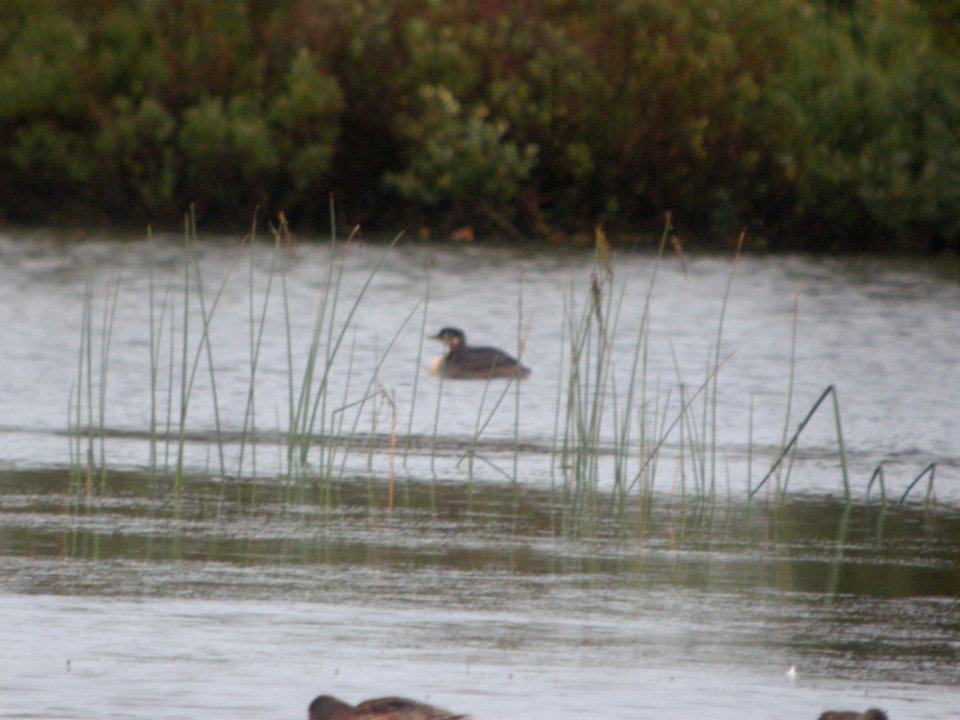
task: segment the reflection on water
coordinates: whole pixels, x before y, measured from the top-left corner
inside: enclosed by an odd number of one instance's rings
[[[814,718],[827,707],[885,707],[893,718],[944,718],[960,707],[960,489],[957,339],[960,287],[934,267],[886,260],[741,259],[726,303],[729,258],[690,257],[687,264],[624,253],[614,266],[617,323],[594,470],[600,485],[579,496],[568,484],[576,452],[560,453],[569,363],[570,307],[589,308],[589,254],[412,245],[392,250],[354,314],[348,308],[381,257],[381,247],[355,245],[344,254],[338,320],[349,324],[326,399],[301,472],[290,472],[291,385],[301,381],[329,278],[328,249],[304,243],[283,254],[285,290],[266,297],[275,255],[268,246],[237,255],[234,244],[212,241],[197,246],[207,308],[223,287],[209,329],[210,355],[200,352],[184,433],[177,427],[183,359],[190,363],[203,331],[195,316],[184,331],[184,256],[175,243],[60,245],[0,237],[0,616],[0,717],[85,718],[301,718],[311,697],[325,691],[351,700],[400,693],[483,718]],[[474,342],[518,350],[535,374],[517,388],[434,381],[424,370],[435,351],[423,338],[445,324],[462,326]],[[776,482],[790,487],[782,505],[766,487],[750,504],[746,497],[811,404],[831,384],[838,389],[854,503],[844,505],[834,417],[815,416]],[[92,359],[104,343],[103,320],[118,279],[120,286],[105,378],[78,372],[84,299],[92,291]],[[70,475],[68,426],[99,423],[99,388],[104,388],[104,440],[73,451],[106,461],[106,477]],[[721,357],[717,383],[664,441],[658,463],[643,466],[678,404],[702,387]],[[923,487],[903,506],[895,503],[913,475],[936,462],[935,501],[925,505]],[[621,416],[641,329],[648,328],[636,406]],[[618,478],[637,481],[621,513],[612,493]],[[883,459],[888,505],[867,479]],[[151,402],[151,318],[156,337],[157,405]],[[186,473],[180,488],[170,479],[182,436]],[[79,417],[66,411],[80,391],[94,400]],[[643,313],[655,266],[658,273],[647,320]],[[396,481],[392,512],[387,512],[389,479]]]
[[[482,567],[491,571],[530,574],[639,576],[645,584],[688,584],[710,590],[767,588],[779,592],[907,598],[917,596],[960,597],[960,524],[955,510],[873,505],[845,505],[831,499],[795,497],[782,506],[671,501],[665,498],[631,517],[626,527],[610,521],[588,537],[572,538],[558,535],[562,506],[552,493],[479,483],[469,487],[403,481],[398,507],[388,513],[376,502],[365,480],[340,485],[335,506],[311,500],[311,488],[291,490],[264,481],[225,491],[222,484],[194,479],[186,497],[158,497],[148,477],[130,474],[115,477],[116,495],[105,499],[66,493],[64,476],[34,473],[3,477],[3,546],[10,557],[108,562],[107,573],[120,561],[230,562],[238,565],[319,563],[343,566],[377,564],[459,571]],[[28,572],[21,578],[29,592],[72,592],[39,584],[50,578]],[[140,594],[114,581],[89,587],[94,594]],[[420,584],[390,589],[390,601],[417,600]],[[345,600],[358,601],[369,589],[343,587]],[[270,597],[277,589],[273,582],[249,592]],[[164,594],[176,594],[177,578],[163,580]]]
[[[50,717],[66,696],[97,708],[76,717],[144,717],[149,713],[123,690],[127,681],[138,683],[138,697],[186,682],[186,693],[159,700],[161,717],[222,716],[274,717],[272,703],[295,716],[315,692],[336,691],[355,699],[377,692],[406,692],[490,718],[528,710],[542,717],[574,717],[599,707],[605,717],[636,717],[678,706],[684,715],[702,706],[718,717],[769,717],[771,705],[790,702],[786,717],[813,718],[827,698],[904,709],[892,716],[935,717],[960,699],[955,684],[960,651],[960,514],[948,509],[843,504],[826,499],[797,497],[781,506],[684,504],[667,498],[635,517],[628,531],[613,525],[583,539],[556,534],[560,508],[548,492],[499,484],[437,484],[406,481],[393,514],[372,506],[369,485],[362,479],[341,484],[335,505],[292,499],[280,483],[258,482],[224,490],[222,483],[193,479],[180,500],[158,494],[148,476],[129,474],[113,478],[115,492],[107,498],[71,493],[64,473],[3,476],[0,534],[3,613],[14,620],[16,642],[0,652],[1,676],[20,675],[21,647],[33,647],[29,677],[19,679],[19,712],[39,702],[38,716]],[[270,681],[251,680],[251,662],[270,667]],[[33,635],[53,624],[57,641],[37,643]],[[52,682],[69,684],[66,694],[49,699]],[[784,673],[795,664],[801,677],[792,684]],[[199,687],[195,672],[217,679]]]

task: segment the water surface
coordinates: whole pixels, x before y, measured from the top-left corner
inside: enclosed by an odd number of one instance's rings
[[[883,707],[895,718],[947,718],[960,703],[960,503],[957,467],[960,287],[933,265],[874,259],[742,258],[733,273],[729,257],[664,258],[620,253],[614,265],[616,332],[611,344],[617,391],[608,391],[596,512],[572,519],[562,491],[570,476],[556,452],[569,364],[570,317],[589,307],[590,254],[405,244],[391,250],[352,317],[329,381],[332,443],[316,432],[306,464],[293,475],[286,451],[291,377],[299,384],[330,269],[328,248],[303,242],[282,254],[282,276],[269,245],[237,254],[236,242],[212,238],[196,247],[207,309],[227,276],[209,328],[218,405],[202,354],[187,417],[184,484],[177,490],[168,475],[178,447],[163,440],[169,399],[175,429],[182,357],[184,261],[176,241],[61,243],[42,235],[0,238],[0,594],[0,717],[87,718],[302,717],[312,696],[325,691],[352,700],[401,693],[483,718],[669,717],[814,719],[823,709]],[[664,443],[649,493],[632,495],[623,523],[611,509],[617,433],[613,395],[621,407],[651,285],[645,393],[638,399],[626,459],[628,474],[639,472],[644,454],[640,419],[670,416],[682,396],[703,384],[720,356],[715,420],[704,423],[702,405]],[[435,381],[424,370],[437,348],[422,339],[445,325],[459,325],[471,339],[522,353],[535,375],[494,405],[503,386]],[[98,428],[93,454],[107,460],[107,476],[71,476],[69,431],[75,424],[84,301],[90,292],[94,359],[111,327],[102,422],[97,403],[80,413]],[[811,421],[785,474],[749,502],[747,495],[815,399],[831,383],[838,389],[853,503],[844,503],[834,417],[823,410]],[[345,250],[337,316],[341,322],[384,251],[374,243]],[[151,443],[150,318],[160,343],[156,411],[162,439]],[[937,466],[933,496],[922,482],[903,505],[896,504],[911,479],[930,462]],[[195,287],[188,300],[190,362],[202,329]],[[883,459],[888,503],[867,479]],[[254,413],[245,420],[255,353]],[[103,320],[119,281],[115,319]],[[776,503],[772,488],[789,482],[786,500]],[[90,382],[97,400],[101,379],[95,361]],[[294,341],[288,356],[284,295]],[[399,441],[392,455],[388,435],[394,418]],[[394,510],[386,510],[390,476],[395,482]]]

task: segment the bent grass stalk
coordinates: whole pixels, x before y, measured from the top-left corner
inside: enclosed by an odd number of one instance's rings
[[[836,539],[834,540],[832,557],[830,563],[827,591],[828,595],[835,595],[839,592],[839,588],[845,557],[850,521],[853,505],[848,501],[844,507],[841,516],[841,520],[838,526]]]
[[[851,496],[847,463],[842,427],[841,416],[839,406],[838,394],[835,388],[831,394],[839,456],[844,492],[845,500],[848,504],[851,500]]]
[[[881,496],[881,504],[885,506],[887,501],[885,487],[885,481],[883,469],[886,460],[881,460],[874,470],[869,479],[865,494],[867,503],[869,502],[871,489],[874,483],[877,481]]]
[[[913,489],[925,476],[929,476],[925,498],[924,505],[929,506],[932,495],[934,481],[935,477],[936,463],[934,462],[925,467],[913,480],[906,489],[901,497],[899,504],[903,505],[908,496]]]
[[[801,422],[797,429],[764,477],[748,494],[751,499],[777,470],[790,452],[796,445],[800,436],[825,399],[829,396],[833,396],[833,404],[835,424],[837,432],[838,450],[846,501],[850,502],[850,494],[845,451],[842,434],[839,408],[834,385],[829,385],[821,394]],[[786,482],[782,492],[786,493]]]

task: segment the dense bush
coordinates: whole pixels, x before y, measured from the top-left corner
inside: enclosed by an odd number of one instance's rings
[[[403,198],[429,208],[445,211],[456,223],[489,222],[510,228],[509,221],[500,218],[500,209],[513,205],[536,160],[537,147],[529,144],[522,149],[505,138],[509,127],[505,120],[491,121],[487,108],[481,105],[467,110],[444,86],[424,86],[419,93],[422,103],[413,116],[401,116],[398,120],[401,136],[406,140],[411,156],[402,172],[384,174],[385,186],[396,189]]]
[[[0,0],[0,218],[30,222],[88,217],[124,222],[172,224],[190,202],[208,224],[245,225],[255,205],[270,214],[282,210],[299,226],[324,223],[331,191],[345,220],[374,226],[414,220],[448,229],[464,223],[510,237],[587,229],[600,220],[616,230],[648,226],[668,210],[693,233],[733,236],[743,226],[782,247],[960,249],[960,19],[951,0],[742,0],[705,3],[694,0],[531,0],[525,4],[491,0]]]

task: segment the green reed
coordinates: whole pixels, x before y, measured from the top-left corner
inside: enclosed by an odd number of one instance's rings
[[[427,325],[430,302],[431,280],[431,275],[428,271],[423,298],[421,302],[422,310],[416,359],[414,365],[411,395],[407,424],[407,439],[404,445],[404,454],[403,463],[406,468],[412,444],[414,422],[420,379],[420,369],[423,363],[424,349],[424,342],[427,338]]]
[[[848,539],[850,528],[850,522],[853,506],[848,499],[843,508],[836,532],[836,536],[833,542],[831,557],[829,565],[830,569],[828,577],[826,591],[831,597],[839,592],[842,573],[845,563],[845,550],[848,545]]]
[[[210,380],[219,475],[222,479],[226,477],[223,435],[217,391],[215,365],[210,334],[211,323],[228,281],[238,261],[243,242],[234,255],[208,310],[203,289],[203,281],[199,261],[192,255],[197,239],[197,233],[194,209],[190,209],[185,228],[183,313],[181,327],[179,405],[179,413],[176,431],[176,458],[173,479],[174,493],[178,495],[183,491],[185,453],[187,444],[188,416],[192,395],[201,361],[201,357],[205,356]],[[190,347],[191,307],[191,287],[195,287],[200,310],[201,332],[200,337],[191,359]]]
[[[299,471],[307,468],[308,456],[315,434],[322,436],[337,435],[342,426],[343,419],[337,417],[341,411],[331,407],[332,400],[329,391],[331,373],[344,341],[351,328],[351,322],[370,286],[388,255],[403,234],[398,234],[383,252],[356,295],[348,305],[343,318],[338,317],[347,253],[359,227],[355,228],[341,250],[338,243],[334,224],[331,238],[328,271],[318,306],[305,366],[299,386],[295,387],[293,381],[294,377],[290,311],[286,296],[284,301],[290,380],[290,424],[287,460],[289,468]],[[335,448],[321,443],[319,465],[329,474],[333,467]],[[325,335],[325,342],[322,355],[320,344]]]
[[[410,311],[390,339],[384,350],[380,353],[374,370],[358,400],[348,403],[345,396],[343,403],[335,412],[342,416],[349,408],[354,411],[353,423],[345,435],[338,431],[337,438],[343,438],[332,446],[327,458],[330,464],[326,469],[325,477],[334,478],[332,463],[337,451],[341,452],[339,471],[336,475],[337,484],[343,479],[346,469],[346,464],[351,446],[358,434],[363,412],[369,403],[374,402],[374,411],[372,415],[373,429],[369,446],[368,468],[372,459],[373,439],[376,434],[377,409],[376,404],[377,399],[384,399],[391,410],[391,446],[395,446],[396,404],[392,396],[379,382],[379,375],[395,344],[419,308],[418,302]],[[389,458],[393,463],[393,451]]]
[[[502,385],[491,379],[484,380],[482,392],[476,415],[474,431],[469,441],[468,448],[458,461],[458,465],[466,458],[472,479],[473,462],[477,455],[482,435],[497,414],[511,390],[514,390],[514,412],[513,427],[514,467],[518,465],[517,447],[519,443],[519,415],[520,383],[519,378],[511,377]],[[517,300],[520,311],[518,326],[518,361],[523,362],[523,347],[525,343],[523,336],[522,300]],[[490,460],[483,461],[511,482],[516,482],[517,473],[509,474]],[[490,408],[486,408],[487,398],[491,390],[496,387],[500,388]]]
[[[632,418],[636,372],[645,335],[646,312],[636,344],[624,407],[620,408],[612,359],[613,342],[616,337],[626,282],[615,292],[613,271],[609,261],[609,248],[599,227],[596,232],[597,249],[596,262],[590,276],[588,298],[580,308],[572,291],[564,300],[564,319],[561,333],[568,358],[558,398],[558,423],[555,427],[555,446],[563,479],[561,525],[565,530],[579,533],[595,523],[598,510],[598,490],[601,479],[602,432],[608,411],[608,397],[613,406],[614,426],[614,485],[621,513],[625,507],[623,491],[627,458],[626,450]]]
[[[924,502],[925,506],[929,507],[933,496],[933,488],[935,477],[936,463],[930,463],[916,476],[908,486],[901,497],[900,504],[904,503],[912,490],[924,477],[928,477]]]
[[[703,436],[705,440],[708,434],[707,415],[709,408],[709,443],[710,469],[709,473],[710,489],[710,496],[715,497],[716,492],[717,422],[719,379],[718,371],[722,364],[721,353],[724,323],[735,276],[743,245],[745,230],[739,234],[733,259],[731,263],[721,303],[716,336],[713,350],[712,363],[708,365],[705,375],[709,378],[710,385],[705,396],[708,401],[704,403],[703,420]]]
[[[68,434],[70,438],[71,480],[74,485],[82,480],[87,496],[92,493],[96,484],[100,493],[106,492],[107,474],[106,440],[108,432],[106,421],[108,376],[111,343],[122,278],[118,276],[115,281],[107,286],[108,299],[103,306],[97,355],[93,354],[95,341],[93,328],[94,298],[92,277],[87,280],[82,301],[81,336],[77,367],[77,380],[73,385],[68,403]],[[96,369],[96,383],[93,377]]]
[[[612,477],[613,519],[624,528],[631,507],[641,522],[652,504],[660,462],[668,457],[677,469],[669,491],[683,504],[694,499],[707,510],[716,501],[718,479],[723,470],[718,445],[718,432],[721,412],[720,373],[730,356],[724,350],[724,330],[744,236],[739,237],[721,298],[715,335],[710,346],[702,379],[691,382],[682,375],[680,359],[673,355],[675,387],[667,387],[649,377],[651,346],[650,322],[658,270],[667,242],[672,244],[685,271],[682,248],[672,235],[668,217],[641,308],[629,307],[631,317],[640,320],[638,329],[629,333],[621,331],[626,282],[613,276],[603,236],[597,238],[597,260],[582,302],[572,292],[565,298],[562,330],[564,348],[554,430],[554,476],[563,479],[559,489],[563,511],[562,528],[577,533],[608,516],[598,502],[600,484]],[[849,488],[838,401],[834,396],[834,413],[844,487]],[[753,443],[753,400],[751,396],[747,467],[752,468],[755,450]],[[629,353],[612,353],[615,342],[630,342]],[[614,367],[614,358],[628,358],[626,366]],[[730,473],[727,469],[727,488],[730,493]]]
[[[389,470],[386,508],[395,504],[395,451],[404,446],[404,463],[413,443],[414,414],[430,297],[429,284],[384,345],[373,350],[373,370],[364,378],[354,371],[359,342],[356,315],[399,235],[384,249],[358,289],[349,291],[345,281],[356,229],[341,242],[332,228],[326,266],[305,348],[294,334],[295,318],[287,283],[287,258],[292,242],[284,220],[276,231],[260,305],[255,302],[256,217],[249,236],[240,243],[214,294],[205,291],[193,213],[185,221],[181,296],[174,298],[173,279],[160,291],[151,268],[149,279],[149,465],[151,477],[169,477],[174,495],[183,493],[189,447],[205,434],[191,431],[189,418],[198,379],[206,370],[213,415],[207,472],[220,478],[221,501],[231,479],[258,474],[257,384],[271,311],[281,314],[286,343],[286,418],[278,418],[278,465],[288,501],[307,501],[310,480],[317,500],[329,506],[339,502],[340,487],[358,450],[367,452],[370,508],[375,506],[374,454],[384,451],[380,417],[389,417]],[[684,377],[678,357],[673,358],[673,381],[651,378],[651,325],[656,285],[670,229],[666,226],[640,303],[635,308],[627,300],[628,278],[616,277],[605,239],[598,233],[595,262],[584,286],[565,294],[560,329],[561,346],[550,462],[557,505],[549,507],[555,530],[572,534],[592,533],[607,521],[624,530],[635,516],[641,529],[658,490],[685,510],[690,502],[708,514],[715,503],[721,462],[718,450],[720,407],[719,374],[727,360],[723,348],[725,323],[739,256],[739,247],[730,268],[703,377]],[[85,287],[76,380],[68,400],[72,480],[106,489],[108,458],[107,392],[113,327],[121,293],[120,276],[107,285],[103,311],[96,313],[93,281]],[[513,379],[504,384],[488,382],[482,389],[473,429],[456,464],[466,463],[468,506],[481,465],[514,486],[515,509],[521,507],[522,384]],[[223,294],[244,251],[250,252],[248,291],[248,384],[239,431],[228,436],[223,427],[213,332]],[[754,485],[753,395],[750,399],[747,484],[750,499],[775,476],[777,498],[782,502],[789,488],[789,471],[801,434],[829,396],[832,402],[838,456],[845,497],[850,501],[850,486],[838,395],[829,385],[791,436],[785,437],[768,473]],[[398,339],[418,316],[422,322],[405,437],[397,434],[397,420],[407,410],[381,382],[382,371]],[[484,438],[496,415],[512,409],[512,457],[503,463],[485,453]],[[445,379],[440,378],[429,451],[430,472],[436,477],[435,462],[446,450],[439,419]],[[517,353],[522,362],[527,332],[521,274],[517,302]],[[795,306],[787,404],[788,419],[794,386],[797,313]],[[931,465],[912,482],[900,501],[926,476],[929,503],[936,469]],[[238,447],[235,469],[225,452],[232,440]],[[881,463],[867,490],[877,478],[886,501]],[[361,429],[369,416],[372,428],[366,438]],[[628,343],[626,353],[614,352],[618,343]],[[256,502],[256,483],[251,483],[250,502]],[[235,482],[239,500],[243,486]]]
[[[904,504],[912,491],[924,477],[928,478],[924,501],[924,505],[929,507],[933,497],[933,489],[936,472],[936,463],[930,463],[919,472],[910,482],[900,497],[899,504]],[[882,459],[875,468],[868,481],[866,492],[866,498],[868,502],[872,486],[876,482],[879,488],[881,496],[881,504],[885,506],[887,502],[884,467],[888,461]]]
[[[797,429],[781,450],[778,456],[766,474],[757,485],[750,490],[748,497],[752,498],[767,482],[781,466],[784,461],[795,448],[802,433],[827,397],[831,397],[838,449],[838,458],[840,465],[845,499],[849,502],[851,498],[845,448],[842,431],[842,425],[836,388],[831,384],[824,390],[798,425]],[[785,495],[787,485],[785,481],[781,493],[781,498]]]
[[[781,438],[781,448],[786,448],[792,413],[792,407],[795,389],[797,340],[799,316],[799,286],[797,286],[794,293],[793,309],[791,317],[791,331],[787,386],[783,428]],[[774,490],[775,497],[782,498],[789,480],[790,474],[793,465],[794,455],[790,455],[790,461],[786,467],[786,472],[782,479],[778,468],[776,476],[776,486]]]
[[[148,271],[149,353],[150,397],[149,430],[149,464],[151,479],[156,481],[158,474],[158,464],[157,445],[159,440],[158,429],[158,399],[161,345],[160,340],[163,335],[163,327],[166,316],[172,281],[168,281],[160,307],[158,320],[157,311],[155,271],[154,264],[150,263]],[[156,244],[152,234],[148,229],[148,241],[152,247]]]
[[[280,250],[286,228],[285,218],[281,215],[281,229],[277,231],[262,304],[259,310],[255,307],[255,279],[257,235],[257,218],[255,213],[250,232],[248,275],[247,289],[248,299],[249,386],[247,391],[240,437],[239,457],[237,463],[237,474],[243,476],[245,452],[250,445],[250,459],[253,478],[257,473],[257,443],[249,441],[256,436],[256,383],[264,332],[267,326],[267,319]]]
[[[881,496],[881,504],[886,506],[887,500],[886,493],[884,472],[883,468],[886,461],[882,460],[878,464],[869,478],[866,490],[866,499],[869,503],[870,493],[874,482],[877,482]]]

